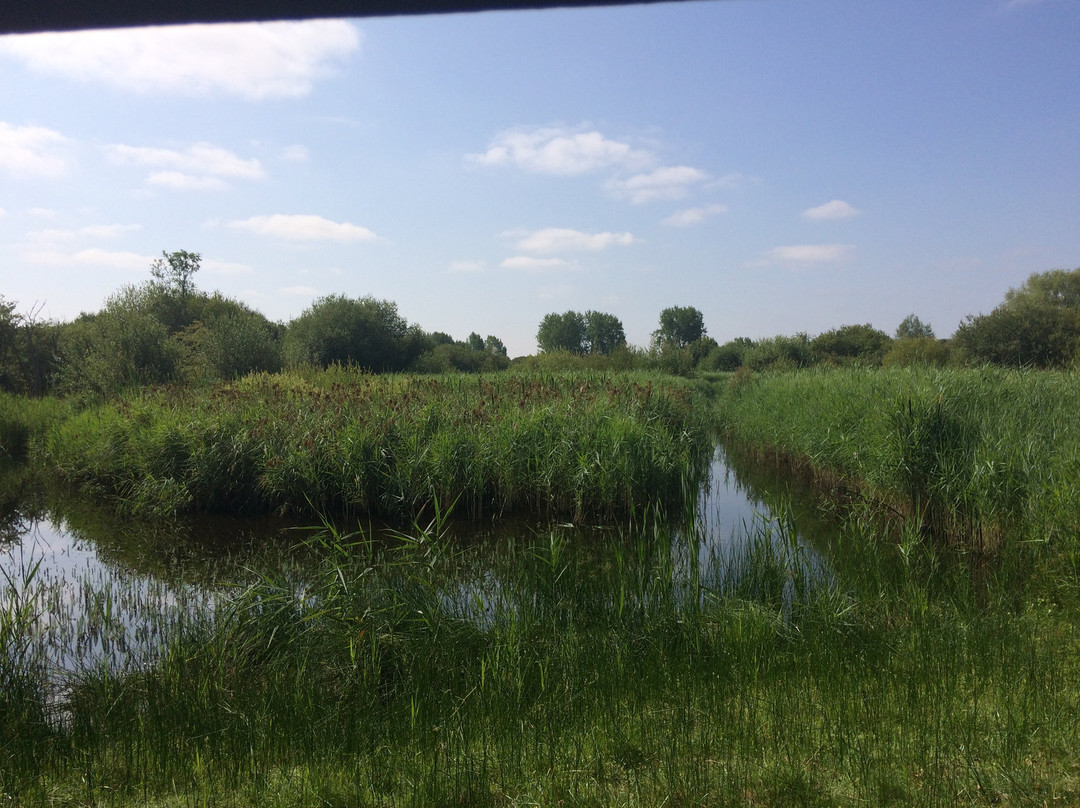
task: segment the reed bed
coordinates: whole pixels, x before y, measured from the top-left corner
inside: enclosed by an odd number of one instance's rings
[[[1080,377],[1076,373],[990,369],[924,369],[812,370],[756,377],[733,384],[718,403],[721,425],[732,442],[796,466],[803,465],[835,487],[857,489],[876,501],[879,510],[890,508],[922,536],[971,549],[996,549],[1004,541],[1015,547],[1026,542],[1075,548],[1080,529]]]
[[[0,460],[9,459],[23,460],[28,456],[33,442],[41,438],[48,428],[68,415],[73,408],[70,404],[54,397],[32,398],[0,391]]]
[[[371,376],[339,368],[322,373],[260,375],[206,390],[147,390],[81,413],[57,425],[49,434],[43,454],[63,476],[87,489],[114,498],[119,506],[137,514],[201,511],[358,514],[407,519],[439,502],[458,502],[458,513],[475,516],[522,511],[576,518],[625,515],[657,503],[678,501],[703,470],[711,447],[703,408],[695,407],[690,389],[658,378],[580,374],[479,377]]]
[[[847,585],[809,571],[797,544],[780,523],[756,525],[737,556],[718,551],[700,563],[693,536],[656,525],[600,540],[577,541],[573,530],[552,529],[501,547],[457,548],[437,524],[401,535],[390,545],[327,528],[311,538],[308,549],[321,559],[314,567],[269,569],[219,600],[210,616],[162,626],[163,650],[154,663],[122,670],[100,665],[76,671],[65,681],[60,710],[40,706],[46,721],[5,737],[33,754],[0,756],[0,792],[15,804],[108,805],[608,806],[613,805],[903,805],[1070,804],[1080,799],[1076,629],[1046,602],[1002,611],[911,596],[919,580],[881,586],[873,597],[854,598]],[[147,601],[142,616],[152,618],[159,606]]]

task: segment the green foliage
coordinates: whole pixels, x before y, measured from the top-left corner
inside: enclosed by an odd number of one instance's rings
[[[799,333],[793,336],[780,336],[759,340],[745,350],[743,357],[743,364],[755,372],[768,371],[786,371],[809,367],[815,363],[816,359],[809,337],[804,333]]]
[[[585,327],[584,344],[585,352],[594,355],[608,355],[627,344],[623,324],[619,318],[611,314],[590,310],[585,313],[584,318]]]
[[[1080,341],[1080,269],[1071,271],[1059,270],[1033,274],[1019,289],[1011,289],[1003,302],[989,314],[966,318],[952,339],[963,359],[976,363],[990,363],[1008,366],[1046,368],[1067,366],[1074,361]]]
[[[276,372],[282,368],[282,328],[240,303],[215,296],[204,302],[201,319],[196,320],[181,336],[181,341],[187,350],[185,361],[185,378],[190,381],[210,382],[236,379],[251,372]]]
[[[930,324],[925,324],[913,313],[906,316],[896,329],[895,336],[896,340],[911,339],[933,339],[935,335]]]
[[[850,364],[879,365],[892,342],[888,335],[867,324],[861,325],[848,325],[820,334],[811,341],[810,348],[819,358],[838,364]]]
[[[550,313],[542,319],[537,335],[538,346],[543,353],[564,352],[580,355],[607,355],[625,345],[626,341],[622,322],[614,315],[590,310],[583,314],[573,311],[568,311],[562,314]]]
[[[685,387],[631,378],[616,381],[596,375],[532,376],[509,374],[481,379],[377,376],[337,367],[327,372],[250,377],[206,391],[149,391],[76,415],[49,433],[46,456],[63,476],[90,489],[109,494],[130,512],[163,513],[198,509],[253,512],[338,512],[399,517],[414,515],[434,502],[454,502],[473,515],[519,511],[571,516],[626,514],[651,503],[680,500],[686,476],[699,473],[709,448],[703,416]]]
[[[889,350],[882,359],[882,365],[886,367],[895,366],[903,366],[924,365],[940,367],[947,365],[950,359],[950,350],[948,342],[930,337],[908,338],[895,339]]]
[[[660,346],[672,345],[678,348],[686,347],[706,336],[706,330],[704,325],[702,312],[696,308],[675,306],[661,310],[658,330],[653,333],[653,341]]]
[[[1074,547],[1079,526],[1075,504],[1080,498],[1080,421],[1075,416],[1077,376],[1069,372],[932,369],[932,368],[821,371],[762,376],[720,402],[721,420],[737,441],[769,448],[863,489],[869,496],[890,505],[939,542],[983,550],[1007,543],[1006,552],[1023,552],[1024,541],[1039,545],[1052,540]]]
[[[741,337],[710,348],[699,366],[703,370],[732,372],[736,370],[744,364],[746,354],[755,345],[752,339]]]
[[[304,365],[325,368],[335,364],[356,366],[374,372],[405,370],[425,348],[426,340],[419,328],[410,325],[399,314],[395,303],[376,299],[370,296],[354,299],[339,295],[330,295],[319,299],[289,324],[284,340],[283,351],[286,364],[293,366]]]

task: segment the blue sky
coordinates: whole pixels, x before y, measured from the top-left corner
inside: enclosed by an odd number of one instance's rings
[[[204,256],[196,285],[240,299],[276,320],[288,321],[325,293],[393,299],[408,321],[464,339],[470,331],[500,336],[514,355],[535,352],[536,328],[545,313],[594,309],[619,315],[633,344],[645,345],[667,305],[696,305],[713,338],[762,337],[868,322],[890,333],[912,311],[946,337],[966,315],[988,311],[1033,271],[1080,267],[1080,8],[1076,0],[812,0],[704,0],[647,6],[0,37],[0,296],[62,321],[101,307],[109,293],[149,278],[149,263],[164,250],[190,250]]]

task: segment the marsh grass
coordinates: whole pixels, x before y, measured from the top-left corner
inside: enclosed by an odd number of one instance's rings
[[[1074,544],[1080,524],[1080,420],[1076,416],[1080,395],[1080,378],[1075,373],[993,370],[924,369],[809,371],[756,377],[730,389],[718,404],[722,425],[732,441],[807,469],[832,485],[860,491],[882,510],[891,508],[903,523],[913,523],[916,533],[942,547],[952,545],[971,551],[998,552],[1005,543],[1011,552],[1025,552],[1023,544]]]
[[[388,539],[338,531],[329,523],[305,537],[304,552],[316,565],[262,569],[226,592],[211,611],[161,623],[161,652],[146,664],[122,668],[87,665],[62,682],[63,721],[54,712],[33,732],[34,755],[5,758],[4,790],[18,803],[121,805],[762,805],[958,805],[1066,803],[1080,798],[1077,743],[1077,639],[1073,609],[1039,598],[988,609],[959,594],[944,600],[917,575],[882,574],[871,566],[875,546],[853,521],[840,541],[861,548],[863,578],[823,575],[808,564],[784,521],[755,524],[740,551],[699,554],[690,527],[673,533],[663,521],[585,538],[576,529],[555,527],[496,547],[456,543],[443,517]],[[149,598],[133,606],[151,621],[161,606]]]
[[[472,516],[526,512],[574,518],[623,515],[681,496],[684,478],[702,473],[710,448],[703,408],[695,408],[689,388],[655,378],[581,374],[480,377],[371,376],[339,368],[324,372],[253,377],[206,391],[151,390],[75,415],[49,432],[46,455],[60,473],[88,490],[109,496],[128,512],[167,514],[191,511],[326,513],[411,519],[435,501],[458,502],[458,512]]]

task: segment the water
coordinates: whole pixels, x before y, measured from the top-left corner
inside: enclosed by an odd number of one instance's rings
[[[200,518],[155,525],[118,520],[109,510],[74,496],[54,496],[46,503],[14,498],[0,516],[0,572],[4,589],[0,609],[31,603],[35,614],[34,629],[51,669],[68,673],[103,664],[119,671],[150,664],[181,620],[212,614],[216,603],[263,572],[284,572],[302,592],[305,564],[302,525],[273,519]],[[789,573],[784,598],[794,597],[789,580],[828,577],[828,565],[807,536],[819,528],[801,511],[784,484],[753,478],[751,468],[736,473],[732,459],[718,447],[694,510],[671,529],[672,576],[678,588],[722,596],[762,585],[742,578],[739,559],[766,548]],[[496,606],[522,594],[507,592],[523,548],[528,557],[556,567],[572,557],[575,563],[598,564],[613,556],[647,553],[651,534],[625,525],[549,525],[518,521],[452,527],[447,546],[460,553],[450,566],[442,597],[458,613],[483,624]],[[401,541],[399,534],[374,527],[376,542]]]

